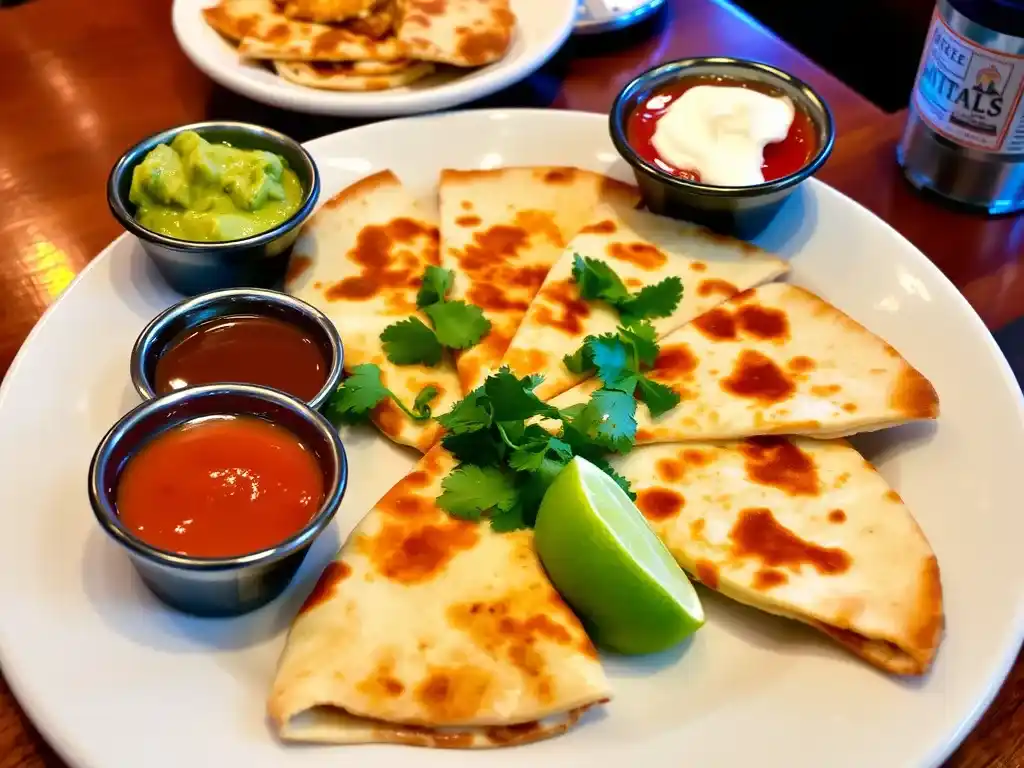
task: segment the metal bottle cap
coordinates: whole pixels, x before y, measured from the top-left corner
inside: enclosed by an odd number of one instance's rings
[[[648,17],[664,5],[664,0],[579,0],[578,16],[574,28],[574,34],[596,34],[624,28],[639,22]]]

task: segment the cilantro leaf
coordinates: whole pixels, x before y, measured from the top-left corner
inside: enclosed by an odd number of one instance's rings
[[[451,434],[461,434],[485,428],[491,425],[491,413],[482,387],[475,390],[458,402],[446,413],[438,417],[439,424]]]
[[[509,466],[518,471],[532,472],[541,469],[547,459],[563,464],[571,460],[573,454],[570,446],[557,438],[546,434],[545,438],[522,445],[509,455]]]
[[[421,286],[417,294],[416,303],[418,308],[422,309],[433,304],[444,301],[454,282],[454,272],[434,265],[428,265],[423,276]]]
[[[363,364],[355,367],[339,388],[332,395],[325,408],[325,414],[332,423],[356,423],[368,418],[370,411],[389,396],[389,390],[383,385],[380,369],[374,364]]]
[[[573,353],[563,356],[563,363],[568,370],[573,374],[580,375],[592,372],[594,368],[593,361],[589,353],[588,347],[586,341]]]
[[[493,417],[496,422],[511,421],[524,421],[538,415],[558,417],[558,410],[542,401],[531,391],[537,382],[533,377],[518,378],[506,367],[502,367],[497,373],[488,377],[484,385],[484,389],[493,410]]]
[[[653,285],[646,286],[627,300],[623,301],[617,305],[620,315],[627,325],[634,321],[648,318],[669,317],[678,305],[683,295],[683,287],[680,278],[671,276]]]
[[[601,388],[592,394],[590,406],[594,411],[593,434],[596,442],[616,452],[624,453],[630,450],[634,442],[637,426],[635,418],[636,401],[631,393],[615,390],[610,390]]]
[[[416,317],[411,317],[391,325],[384,329],[380,336],[387,359],[397,365],[422,364],[435,367],[441,360],[443,350],[438,338],[432,330]]]
[[[532,521],[528,524],[525,518],[525,509],[520,499],[509,510],[497,511],[491,515],[490,520],[492,528],[495,532],[502,533],[509,532],[526,528],[532,527],[533,523]],[[536,514],[534,511],[533,522],[536,518]]]
[[[593,363],[599,377],[607,389],[621,389],[625,391],[631,391],[635,381],[630,358],[630,353],[625,344],[618,336],[609,334],[598,337],[591,337],[587,343]]]
[[[582,256],[577,252],[574,256],[573,271],[573,277],[579,288],[580,297],[586,300],[603,300],[614,306],[620,302],[628,299],[630,295],[626,287],[612,268],[602,261]]]
[[[471,465],[460,465],[449,474],[442,482],[443,493],[437,498],[437,504],[453,516],[461,519],[479,520],[484,513],[495,511],[502,512],[510,510],[516,502],[517,495],[513,479],[497,467],[482,467]]]
[[[422,389],[415,399],[412,408],[413,413],[418,417],[425,420],[432,416],[432,410],[430,403],[439,395],[439,390],[436,386],[428,385]]]
[[[482,466],[500,466],[504,461],[508,449],[498,436],[497,438],[489,428],[477,431],[446,435],[441,439],[442,446],[454,456],[461,463]]]
[[[661,415],[673,409],[680,401],[680,395],[671,388],[641,375],[636,382],[637,398],[644,401],[652,417],[656,418]]]
[[[627,344],[631,345],[635,352],[637,361],[642,369],[652,367],[656,360],[659,350],[657,342],[657,331],[649,322],[641,321],[628,326],[618,328],[618,334]]]
[[[461,301],[446,301],[427,306],[424,310],[433,324],[437,338],[443,346],[453,349],[465,349],[478,343],[490,330],[491,324],[478,306]]]

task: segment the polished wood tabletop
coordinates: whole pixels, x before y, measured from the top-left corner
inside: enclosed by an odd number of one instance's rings
[[[123,150],[142,137],[163,128],[207,118],[233,118],[270,125],[303,140],[348,127],[355,122],[291,114],[259,105],[214,85],[188,62],[175,43],[170,24],[170,0],[0,0],[0,373],[5,371],[33,324],[87,262],[121,232],[105,206],[104,182],[110,167]],[[605,112],[618,89],[632,76],[656,63],[685,56],[715,54],[737,55],[772,63],[810,82],[824,95],[835,113],[839,136],[835,153],[820,176],[886,220],[944,270],[994,331],[1024,313],[1024,217],[992,219],[957,211],[918,194],[903,181],[893,154],[905,117],[885,114],[724,0],[669,0],[663,15],[633,30],[599,38],[573,39],[550,63],[524,82],[473,106],[537,106]],[[1024,767],[1024,665],[1021,660],[983,720],[947,764],[948,768]],[[32,727],[0,677],[0,768],[62,768],[63,764]]]

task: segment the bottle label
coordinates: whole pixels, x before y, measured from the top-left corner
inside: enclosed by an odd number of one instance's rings
[[[1000,153],[1024,152],[1024,106],[1021,101],[1024,90],[1024,57],[984,47],[952,30],[936,8],[929,31],[914,91],[914,101],[920,115],[931,128],[955,143],[978,150]]]

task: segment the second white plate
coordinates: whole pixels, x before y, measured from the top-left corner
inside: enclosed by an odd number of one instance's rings
[[[222,86],[259,102],[299,112],[354,117],[377,117],[407,115],[448,108],[490,95],[527,77],[554,55],[572,31],[577,11],[577,0],[509,0],[517,21],[511,48],[503,59],[485,67],[430,76],[409,86],[384,91],[362,92],[335,92],[304,87],[284,80],[261,63],[242,60],[234,48],[205,22],[200,12],[204,8],[216,4],[216,0],[175,0],[172,11],[173,30],[180,46],[193,64]]]

